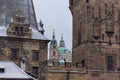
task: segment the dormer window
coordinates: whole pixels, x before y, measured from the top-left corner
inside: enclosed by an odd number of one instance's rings
[[[23,27],[20,27],[20,33],[24,34],[23,33]]]
[[[29,26],[30,24],[26,22],[26,18],[24,14],[21,12],[20,12],[16,14],[15,15],[13,18],[13,19],[10,23],[8,28],[7,29],[7,35],[10,36],[24,37],[31,38],[31,31],[33,30],[29,29]],[[26,31],[26,32],[25,33],[25,31]]]
[[[21,22],[20,17],[19,19],[18,17],[17,22]]]
[[[15,34],[18,35],[23,35],[24,29],[23,31],[23,27],[17,27],[16,25],[15,30]]]
[[[4,73],[5,71],[5,69],[4,68],[0,68],[0,73]]]
[[[24,22],[24,19],[22,18],[18,18],[18,17],[14,20],[17,22]]]
[[[15,32],[19,32],[19,28],[17,27],[15,27]]]
[[[53,56],[56,56],[56,52],[54,50],[53,52]]]

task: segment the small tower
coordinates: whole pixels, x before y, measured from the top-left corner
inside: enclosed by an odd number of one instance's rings
[[[63,33],[61,36],[60,44],[59,42],[59,47],[65,47],[65,43],[63,39]]]
[[[44,29],[44,25],[41,19],[38,26],[38,30],[43,36],[45,31]]]
[[[49,58],[50,60],[54,61],[58,60],[57,45],[57,40],[55,38],[55,30],[53,30],[53,34],[52,39],[50,43],[50,50],[49,55],[50,53]]]

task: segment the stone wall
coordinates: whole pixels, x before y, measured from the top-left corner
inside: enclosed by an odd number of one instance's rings
[[[30,72],[31,74],[32,72],[32,67],[37,67],[39,68],[38,75],[36,75],[39,79],[44,77],[45,79],[45,75],[41,75],[41,74],[45,74],[46,73],[47,59],[47,43],[48,43],[47,41],[39,40],[26,39],[16,38],[10,38],[6,37],[8,38],[1,37],[0,40],[0,60],[3,61],[12,61],[16,63],[19,67],[21,67],[21,63],[20,65],[21,59],[25,59],[26,67],[26,71]],[[19,49],[19,52],[17,53],[18,57],[16,60],[12,60],[11,57],[11,49]],[[33,51],[38,51],[39,53],[39,59],[35,61],[33,59]]]

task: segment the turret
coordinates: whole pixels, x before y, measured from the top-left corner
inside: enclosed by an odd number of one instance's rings
[[[53,30],[53,34],[52,39],[50,43],[50,46],[55,47],[57,46],[57,40],[55,38],[55,30]]]
[[[61,36],[60,44],[59,42],[59,47],[65,47],[65,43],[63,39],[63,33]]]
[[[52,39],[50,43],[50,50],[49,55],[50,53],[49,58],[49,59],[53,61],[54,62],[58,60],[57,45],[57,40],[55,38],[55,30],[53,30],[53,34]]]

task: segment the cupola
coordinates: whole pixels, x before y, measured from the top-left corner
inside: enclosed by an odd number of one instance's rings
[[[65,47],[65,43],[63,39],[63,33],[61,36],[60,44],[59,42],[59,47]]]
[[[50,46],[54,46],[53,47],[57,46],[57,40],[55,38],[55,30],[53,30],[53,34],[52,39],[50,43]]]

